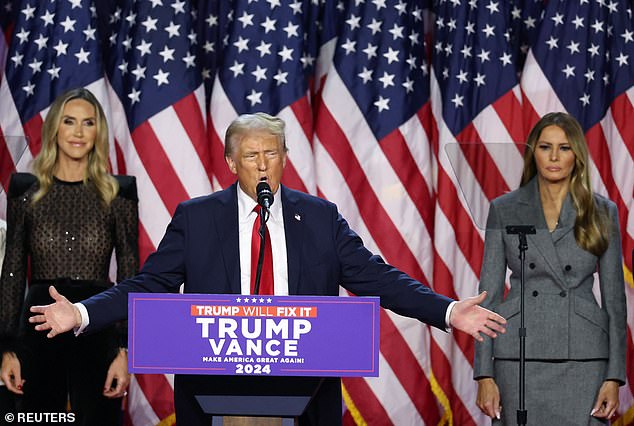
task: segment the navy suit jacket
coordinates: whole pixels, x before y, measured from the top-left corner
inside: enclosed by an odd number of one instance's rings
[[[365,248],[359,236],[353,232],[332,202],[281,186],[281,193],[287,249],[289,290],[290,295],[339,295],[339,284],[358,296],[371,295],[380,296],[382,306],[402,315],[412,317],[444,330],[446,309],[452,300],[440,295],[388,264]],[[180,203],[156,252],[150,256],[139,274],[83,302],[89,312],[90,324],[87,331],[99,329],[114,321],[126,318],[128,292],[176,292],[183,282],[185,293],[210,293],[215,294],[240,293],[240,264],[238,230],[237,183],[228,189]]]
[[[380,295],[382,306],[403,315],[416,318],[426,323],[444,330],[446,309],[452,300],[433,291],[395,268],[385,263],[366,249],[358,235],[351,230],[333,203],[281,186],[281,195],[287,251],[289,295],[339,295],[339,284],[357,295]],[[241,293],[238,224],[237,183],[225,190],[181,203],[178,207],[156,252],[150,256],[139,274],[83,302],[89,312],[90,324],[86,331],[97,330],[112,322],[127,317],[128,292],[175,292],[183,282],[185,293]],[[176,412],[179,424],[195,425],[209,424],[193,397],[197,394],[226,393],[229,386],[245,389],[253,389],[263,384],[262,379],[267,379],[265,386],[275,388],[286,386],[292,381],[311,380],[306,378],[196,376],[176,375],[174,388]],[[321,382],[306,411],[299,419],[299,425],[323,425],[331,426],[341,424],[341,388],[339,379],[329,377]]]

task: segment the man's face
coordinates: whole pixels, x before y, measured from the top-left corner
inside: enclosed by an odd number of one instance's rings
[[[256,185],[263,180],[268,183],[274,193],[278,190],[286,160],[286,155],[280,142],[277,137],[263,130],[254,130],[243,135],[234,142],[233,153],[225,158],[231,172],[237,175],[240,186],[244,192],[257,201]]]

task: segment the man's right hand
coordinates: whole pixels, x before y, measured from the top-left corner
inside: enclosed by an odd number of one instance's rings
[[[39,315],[34,315],[29,318],[29,322],[36,324],[35,329],[39,331],[50,330],[46,337],[51,338],[57,335],[73,329],[81,325],[81,315],[78,308],[71,303],[52,286],[50,286],[49,289],[50,296],[56,301],[52,304],[44,306],[32,306],[29,311]]]
[[[22,387],[25,381],[21,377],[21,364],[15,353],[11,352],[6,352],[2,354],[2,360],[0,372],[0,377],[6,386],[8,390],[16,394],[22,395],[23,393]]]

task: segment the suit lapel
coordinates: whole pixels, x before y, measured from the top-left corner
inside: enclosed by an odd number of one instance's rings
[[[563,204],[558,223],[558,225],[555,229],[552,234],[552,239],[554,244],[555,244],[570,232],[574,231],[574,226],[576,218],[576,212],[574,208],[570,194],[567,194]]]
[[[519,201],[520,207],[517,212],[517,214],[522,224],[534,224],[536,229],[536,235],[528,235],[527,239],[530,250],[531,246],[542,256],[544,261],[549,267],[563,289],[567,287],[566,281],[553,240],[553,236],[549,230],[544,216],[540,198],[537,179],[533,178],[529,183],[520,189],[520,197]]]
[[[281,188],[281,194],[287,254],[288,272],[288,287],[290,296],[298,294],[299,288],[299,280],[301,265],[301,242],[303,239],[303,229],[302,225],[303,215],[296,197],[282,185]]]
[[[239,238],[238,229],[237,183],[235,183],[226,190],[219,194],[218,201],[223,204],[222,208],[217,209],[212,212],[220,240],[222,254],[225,266],[227,276],[230,282],[232,292],[235,294],[241,294],[240,267]]]

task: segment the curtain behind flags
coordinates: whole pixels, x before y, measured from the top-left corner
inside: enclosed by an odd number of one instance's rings
[[[53,98],[68,88],[86,85],[103,103],[110,124],[112,172],[136,175],[140,199],[140,248],[142,260],[156,247],[178,202],[227,186],[234,181],[223,160],[223,135],[228,124],[240,113],[266,111],[287,121],[289,154],[284,184],[335,201],[369,248],[398,267],[444,294],[462,298],[476,294],[483,246],[483,221],[490,199],[517,186],[523,140],[538,117],[551,110],[568,111],[580,120],[590,144],[594,190],[611,198],[619,206],[629,313],[628,356],[633,357],[634,295],[631,266],[634,241],[634,32],[630,1],[547,0],[468,1],[364,0],[341,2],[333,0],[121,0],[93,3],[87,0],[0,0],[0,25],[5,36],[0,41],[0,180],[4,187],[11,172],[30,170],[30,160],[39,152],[41,123]],[[439,424],[487,424],[475,405],[475,384],[472,379],[473,339],[460,333],[446,334],[383,310],[381,318],[380,378],[343,380],[345,424],[408,425]],[[133,425],[174,424],[171,376],[141,375],[134,377],[127,401],[126,422]],[[628,382],[622,389],[618,424],[634,424],[634,364],[629,361]],[[5,215],[6,197],[0,193],[0,217]],[[18,145],[27,140],[28,150]]]

